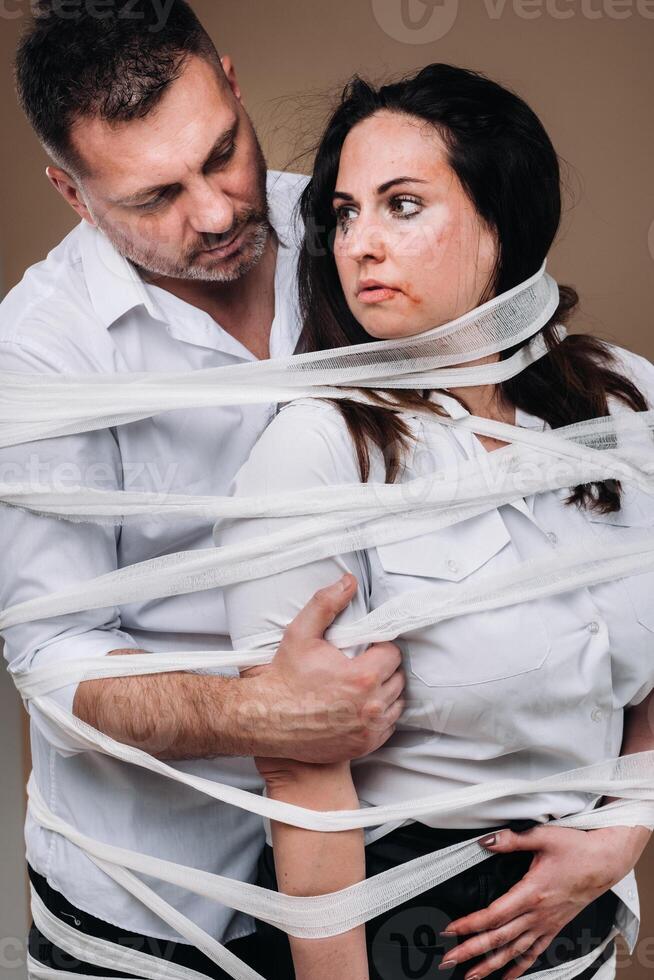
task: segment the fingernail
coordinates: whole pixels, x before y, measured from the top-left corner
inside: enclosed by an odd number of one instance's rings
[[[497,840],[497,834],[491,834],[481,838],[478,842],[481,846],[487,847],[491,846],[495,844]]]
[[[456,960],[445,960],[440,963],[438,969],[443,970],[451,968],[456,966]]]
[[[454,930],[447,929],[442,931],[438,934],[441,936],[451,936],[456,934]]]

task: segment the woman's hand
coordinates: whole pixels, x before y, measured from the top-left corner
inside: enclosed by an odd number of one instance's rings
[[[475,934],[447,953],[440,969],[450,968],[471,958],[487,953],[486,959],[474,965],[466,976],[466,980],[477,977],[481,978],[515,960],[503,976],[503,980],[513,980],[525,972],[565,926],[584,908],[619,881],[635,867],[651,836],[648,828],[618,826],[589,831],[543,826],[516,833],[508,829],[498,832],[494,845],[484,845],[493,853],[507,853],[515,851],[535,851],[528,873],[515,885],[486,908],[451,922],[444,934],[465,936]]]

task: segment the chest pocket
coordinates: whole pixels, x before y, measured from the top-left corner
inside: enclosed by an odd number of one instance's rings
[[[408,654],[408,665],[412,673],[428,686],[445,687],[476,685],[534,672],[544,665],[550,651],[550,641],[546,625],[536,602],[526,602],[491,610],[454,617],[404,636],[403,645]],[[516,554],[508,531],[498,511],[494,510],[455,525],[392,544],[379,546],[376,550],[387,592],[394,596],[403,591],[431,587],[437,592],[441,589],[444,600],[457,595],[455,590],[490,583],[497,574],[519,566],[520,559]]]
[[[617,512],[606,514],[584,509],[584,515],[598,537],[608,543],[628,543],[632,540],[642,540],[643,534],[650,535],[654,544],[654,496],[623,482],[621,509]],[[654,632],[654,571],[627,577],[620,580],[624,585],[638,621],[647,629]]]

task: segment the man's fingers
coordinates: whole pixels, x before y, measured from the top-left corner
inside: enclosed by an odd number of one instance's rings
[[[384,714],[384,718],[388,723],[394,727],[399,720],[406,706],[406,703],[401,697],[392,704]]]
[[[404,689],[406,682],[406,678],[403,668],[398,668],[388,681],[384,682],[381,687],[381,700],[387,709],[393,705]]]
[[[392,724],[384,728],[380,731],[375,743],[368,748],[360,757],[367,755],[375,751],[387,742],[389,738],[393,735],[396,729],[396,720]]]
[[[317,639],[323,638],[325,632],[339,613],[345,609],[355,595],[358,584],[356,577],[350,574],[346,574],[334,584],[318,591],[314,595],[287,628],[285,636],[294,642],[302,640]]]
[[[373,645],[357,657],[354,662],[357,668],[366,672],[373,671],[378,678],[380,684],[390,679],[402,663],[402,653],[395,644],[387,642]]]
[[[395,701],[390,707],[386,708],[378,702],[373,702],[364,708],[363,717],[367,728],[376,731],[385,731],[390,728],[394,728],[399,720],[405,707],[404,701],[400,698]]]

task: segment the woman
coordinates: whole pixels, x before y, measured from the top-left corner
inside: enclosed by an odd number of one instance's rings
[[[532,277],[544,262],[558,227],[561,210],[558,159],[538,119],[522,100],[478,74],[433,64],[410,79],[376,89],[357,78],[349,85],[323,136],[302,205],[307,232],[299,268],[304,325],[300,352],[413,336],[454,319]],[[418,797],[506,777],[537,778],[653,746],[646,718],[653,685],[654,618],[647,598],[654,576],[643,575],[533,601],[453,618],[401,637],[407,677],[407,710],[390,739],[376,753],[347,765],[309,766],[281,760],[257,760],[271,797],[318,810],[347,809]],[[433,976],[439,964],[452,978],[515,977],[583,956],[607,938],[621,903],[613,888],[635,866],[649,838],[647,827],[616,827],[587,832],[538,824],[595,806],[587,794],[570,791],[507,797],[459,811],[435,827],[424,821],[327,835],[273,822],[274,865],[281,890],[293,895],[330,893],[433,850],[509,825],[491,858],[348,933],[322,940],[291,940],[297,980],[350,979]],[[299,400],[284,407],[267,429],[235,482],[237,495],[363,482],[403,482],[497,450],[503,442],[436,423],[444,416],[478,415],[533,429],[553,428],[617,411],[643,411],[654,396],[654,368],[646,360],[587,336],[570,336],[557,344],[554,326],[569,317],[578,299],[571,288],[562,288],[559,309],[543,331],[550,352],[507,382],[440,391],[388,391],[372,404]],[[654,523],[654,505],[637,489],[611,481],[533,495],[441,529],[368,550],[320,560],[276,576],[236,585],[226,590],[227,615],[237,648],[271,629],[285,629],[314,592],[343,576],[339,623],[357,619],[395,595],[426,585],[445,590],[482,582],[526,560],[554,554],[560,542],[593,543],[598,535],[625,541]],[[280,529],[280,521],[252,520],[221,530],[220,543],[232,543]],[[276,885],[270,850],[265,849],[262,884]],[[592,977],[612,953],[612,943],[579,977]],[[455,921],[460,942],[438,934]]]

